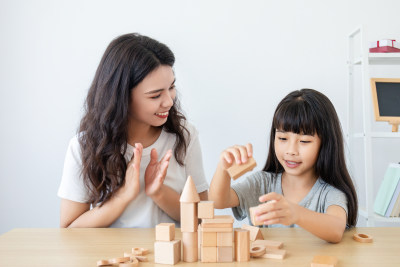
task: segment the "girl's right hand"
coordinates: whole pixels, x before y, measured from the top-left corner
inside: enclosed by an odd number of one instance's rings
[[[221,153],[220,158],[220,166],[225,170],[232,166],[235,163],[239,165],[247,162],[248,158],[252,157],[253,151],[252,144],[248,143],[248,144],[244,146],[242,145],[235,145],[231,147],[228,148]]]
[[[125,199],[129,202],[135,199],[139,193],[140,189],[140,166],[143,149],[142,143],[136,143],[134,149],[133,155],[127,166],[125,177],[125,182],[123,186],[119,189],[118,195]]]

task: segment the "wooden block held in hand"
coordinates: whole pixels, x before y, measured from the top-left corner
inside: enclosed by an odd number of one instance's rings
[[[198,218],[202,219],[206,218],[210,218],[210,219],[214,218],[214,201],[200,201],[198,204]]]
[[[173,223],[161,223],[157,225],[156,226],[156,230],[155,228],[156,234],[156,241],[171,241],[175,239],[175,224]]]
[[[335,267],[338,261],[336,257],[330,256],[317,255],[316,257],[315,255],[311,263],[311,267]]]
[[[227,170],[227,171],[231,178],[235,180],[241,176],[245,173],[250,171],[254,169],[256,166],[257,165],[253,157],[250,157],[247,162],[239,165],[235,163],[230,167]]]
[[[258,206],[249,208],[250,215],[252,224],[255,226],[263,225],[264,224],[263,221],[259,221],[256,219],[255,210],[257,207]]]

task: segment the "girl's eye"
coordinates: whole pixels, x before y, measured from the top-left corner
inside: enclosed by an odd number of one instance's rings
[[[160,97],[162,95],[160,94],[158,95],[150,98],[155,99],[156,99]]]
[[[311,141],[300,140],[302,141],[299,142],[304,143],[311,143]]]
[[[284,141],[288,139],[282,137],[278,137],[278,139]]]

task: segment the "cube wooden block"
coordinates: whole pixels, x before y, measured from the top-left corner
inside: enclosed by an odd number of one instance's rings
[[[236,179],[243,175],[245,173],[254,169],[256,166],[257,165],[253,157],[250,157],[247,162],[239,165],[235,163],[229,168],[228,167],[227,171],[231,178],[235,180]]]
[[[217,247],[217,262],[232,262],[233,260],[233,247],[231,246],[220,246],[222,247]]]
[[[197,212],[197,203],[186,203],[182,202],[180,203],[181,221],[181,232],[197,232],[198,221]]]
[[[202,246],[201,249],[201,253],[202,257],[201,258],[201,262],[217,262],[217,247],[206,247]]]
[[[250,208],[249,208],[251,223],[255,226],[264,225],[264,222],[263,221],[259,221],[256,219],[255,210],[258,207],[252,207]]]
[[[316,257],[315,255],[311,263],[311,267],[334,267],[336,266],[338,261],[336,257],[331,256],[327,256],[317,255]]]
[[[161,223],[157,225],[156,226],[156,241],[171,241],[175,239],[175,224],[173,223]]]
[[[155,263],[165,264],[169,264],[173,265],[180,261],[181,257],[181,241],[179,240],[175,240],[171,241],[156,241],[154,244],[154,259]]]
[[[214,201],[200,201],[198,204],[198,218],[202,219],[205,218],[210,218],[210,219],[214,218]]]
[[[236,261],[241,262],[249,261],[250,259],[250,234],[249,230],[241,229],[235,229],[234,233],[235,251]]]
[[[250,240],[253,241],[260,239],[263,240],[264,238],[261,231],[259,227],[243,224],[241,228],[244,229],[249,230],[250,232]]]
[[[215,232],[206,232],[202,231],[205,230],[202,228],[201,238],[202,244],[202,246],[207,247],[216,247],[217,245],[217,233]]]
[[[198,260],[198,233],[196,232],[182,232],[182,239],[183,255],[182,260],[185,262],[197,262]]]
[[[233,238],[233,233],[231,232],[217,232],[217,245],[218,247],[222,246],[223,247],[232,246]]]

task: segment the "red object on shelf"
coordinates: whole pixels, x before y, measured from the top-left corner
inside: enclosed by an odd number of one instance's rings
[[[369,48],[369,52],[372,53],[386,53],[390,52],[391,53],[396,52],[400,52],[400,49],[395,48],[390,46],[385,46],[381,47]]]

